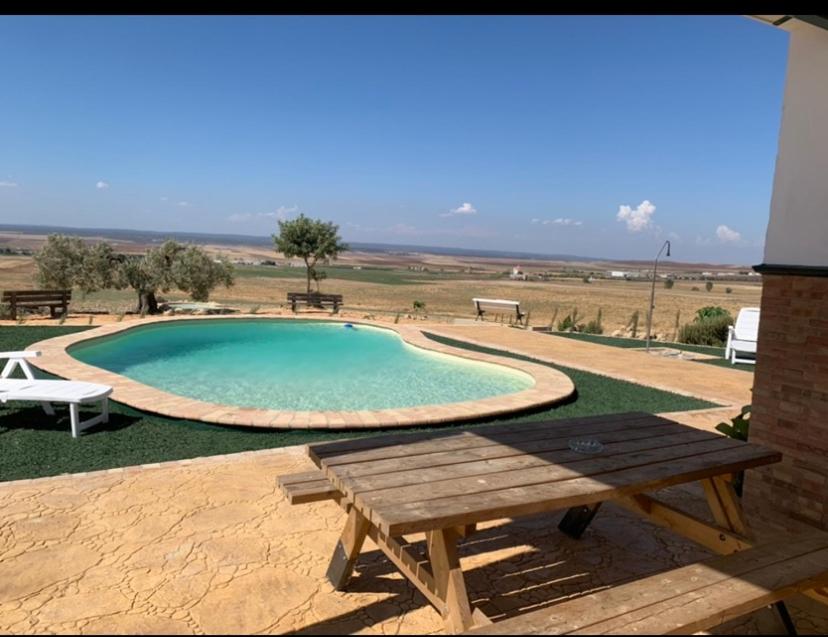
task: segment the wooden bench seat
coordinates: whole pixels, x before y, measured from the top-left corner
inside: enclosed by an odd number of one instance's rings
[[[18,308],[31,308],[48,307],[52,318],[68,313],[68,306],[71,299],[71,290],[13,290],[3,292],[1,300],[9,305],[11,318],[16,320]],[[60,307],[60,313],[55,312]]]
[[[546,608],[470,630],[467,634],[688,634],[709,629],[784,599],[798,592],[810,591],[828,585],[828,534],[820,531],[763,544],[740,552],[714,558],[604,590]]]
[[[292,311],[296,312],[297,308],[297,304],[301,303],[307,306],[322,307],[328,306],[332,307],[334,313],[338,312],[340,306],[343,302],[343,295],[339,294],[302,293],[296,292],[287,292],[287,299],[291,304]]]
[[[300,504],[333,499],[338,501],[341,495],[324,476],[322,472],[318,470],[284,475],[277,477],[277,485],[285,496],[290,504]]]

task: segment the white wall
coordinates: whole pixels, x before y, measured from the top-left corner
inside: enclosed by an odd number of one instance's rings
[[[771,205],[771,214],[766,238],[764,264],[798,265],[824,267],[828,266],[828,30],[793,20],[797,24],[791,31],[782,121]]]

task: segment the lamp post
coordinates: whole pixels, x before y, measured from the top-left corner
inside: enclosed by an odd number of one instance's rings
[[[647,319],[646,340],[646,351],[649,352],[650,346],[651,329],[652,321],[652,316],[654,308],[654,299],[656,275],[658,260],[665,247],[667,248],[666,256],[670,257],[670,241],[666,240],[659,251],[655,259],[652,277],[652,281],[650,301],[650,305]]]

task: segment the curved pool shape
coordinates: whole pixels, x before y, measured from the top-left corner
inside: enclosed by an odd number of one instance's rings
[[[175,321],[130,329],[115,335],[76,344],[68,352],[82,362],[109,370],[150,386],[190,398],[242,407],[302,411],[325,411],[374,410],[460,402],[514,393],[533,387],[534,381],[529,374],[507,367],[424,350],[406,343],[395,331],[364,325],[349,326],[338,322],[252,319],[218,320],[203,321]]]

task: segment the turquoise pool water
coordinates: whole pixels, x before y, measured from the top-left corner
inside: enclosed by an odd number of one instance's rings
[[[238,406],[291,410],[369,410],[457,402],[517,392],[533,386],[534,380],[527,374],[509,368],[423,350],[407,344],[392,330],[359,325],[345,327],[343,323],[293,320],[216,320],[172,321],[130,329],[116,335],[75,345],[68,350],[74,358],[169,392],[201,400]]]

